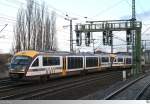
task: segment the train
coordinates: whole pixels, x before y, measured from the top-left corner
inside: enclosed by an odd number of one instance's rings
[[[34,78],[39,78],[42,80],[46,80],[49,78],[56,76],[65,76],[77,74],[84,74],[90,72],[92,72],[116,69],[130,69],[132,66],[132,56],[128,54],[112,54],[102,53],[98,54],[86,53],[79,53],[59,52],[54,52],[56,51],[48,52],[42,52],[31,50],[27,50],[29,51],[21,51],[16,53],[13,57],[10,64],[9,71],[9,77],[12,79],[17,79],[15,78],[21,79],[25,78],[29,79]]]

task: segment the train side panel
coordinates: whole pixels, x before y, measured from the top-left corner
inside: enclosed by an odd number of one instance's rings
[[[62,56],[38,56],[38,57],[34,59],[34,60],[30,66],[28,72],[27,70],[26,76],[37,76],[50,75],[55,74],[62,73],[63,69],[62,71],[63,67],[63,63],[62,59],[63,60]]]

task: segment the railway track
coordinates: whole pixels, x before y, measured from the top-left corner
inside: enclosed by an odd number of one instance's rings
[[[146,84],[140,92],[139,92],[135,98],[135,100],[145,100],[147,99],[142,99],[142,97],[147,90],[150,86],[150,82]]]
[[[4,79],[0,79],[0,85],[3,84],[13,83],[15,81],[13,81],[9,78],[2,78]]]
[[[107,96],[103,99],[105,100],[137,100],[141,98],[145,91],[149,88],[150,84],[150,76],[144,75],[134,80],[127,84],[115,91],[111,93]]]
[[[9,91],[14,90],[17,88],[21,87],[22,86],[34,84],[32,82],[28,82],[26,81],[22,82],[21,80],[12,80],[9,78],[2,78],[4,79],[0,79],[0,93],[4,93]]]
[[[110,77],[110,75],[104,75],[106,76],[99,78],[95,78],[97,77],[86,79],[87,80],[78,81],[66,84],[65,85],[60,87],[61,86],[55,87],[57,88],[52,88],[50,91],[49,88],[44,91],[40,91],[40,92],[33,95],[29,97],[25,98],[26,99],[45,99],[43,98],[47,95],[50,96],[60,93],[62,93],[66,91],[71,89],[78,88],[85,86],[87,86],[93,83],[95,83],[95,81],[96,81]],[[45,96],[43,96],[44,94]],[[44,97],[41,97],[42,96]]]
[[[52,95],[57,93],[61,93],[62,91],[77,87],[85,86],[91,84],[95,81],[96,81],[110,77],[111,79],[112,73],[110,74],[111,73],[106,73],[100,76],[100,74],[92,76],[90,76],[82,77],[76,80],[64,81],[63,83],[63,81],[58,83],[50,84],[46,85],[42,87],[33,88],[24,92],[18,92],[11,94],[10,94],[6,96],[1,97],[0,99],[44,99],[41,96]],[[113,72],[113,74],[116,74],[116,72]]]
[[[1,86],[0,87],[0,93],[4,93],[8,91],[15,90],[17,88],[22,87],[20,86],[30,85],[34,83],[28,82],[19,82],[15,83],[15,81],[13,84],[9,84]]]
[[[0,91],[1,93],[1,89],[9,88],[10,87],[14,87],[27,84],[30,84],[31,82],[30,83],[27,81],[22,82],[22,80],[12,80],[9,78],[2,78],[4,79],[0,79]]]

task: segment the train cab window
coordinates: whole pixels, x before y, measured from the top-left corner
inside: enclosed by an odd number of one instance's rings
[[[25,56],[16,56],[14,57],[13,57],[11,61],[10,68],[15,69],[19,67],[21,69],[23,67],[27,67],[31,64],[32,60],[32,58]]]
[[[118,58],[118,62],[123,62],[123,58]]]
[[[102,57],[101,60],[103,62],[109,62],[109,57]]]
[[[60,65],[60,57],[43,57],[43,66],[51,66]]]
[[[38,58],[33,62],[32,67],[34,67],[39,66],[39,59]]]

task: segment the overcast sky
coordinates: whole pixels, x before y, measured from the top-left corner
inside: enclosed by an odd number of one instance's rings
[[[47,4],[49,11],[55,11],[57,14],[57,29],[58,45],[60,50],[69,50],[69,27],[65,28],[62,27],[65,26],[69,25],[69,21],[64,20],[65,15],[67,14],[71,17],[73,17],[79,19],[74,21],[73,20],[74,24],[83,22],[86,20],[98,20],[119,19],[130,19],[131,17],[131,4],[132,0],[45,0],[46,5]],[[1,7],[0,16],[0,30],[6,25],[4,24],[8,24],[6,28],[1,32],[0,33],[0,37],[5,37],[0,39],[0,52],[8,52],[10,51],[13,39],[13,26],[15,25],[17,12],[20,7],[24,7],[25,5],[26,0],[0,0],[0,9]],[[149,7],[150,1],[148,0],[136,0],[136,10],[137,20],[139,20],[143,22],[143,27],[142,31],[144,35],[142,35],[142,39],[149,39],[149,31],[145,31],[150,27],[150,5]],[[102,41],[100,40],[101,41],[97,41],[95,47],[99,47],[105,50],[110,50],[102,46]],[[125,41],[125,34],[121,33],[113,33],[119,37],[123,38]],[[124,42],[117,40],[116,39],[114,44],[125,44]],[[102,35],[100,33],[96,33],[97,36],[94,37],[101,39]],[[122,49],[119,45],[118,49],[122,50],[125,50],[124,48]],[[87,19],[83,18],[87,16]],[[45,1],[43,0],[38,0],[41,1]]]

